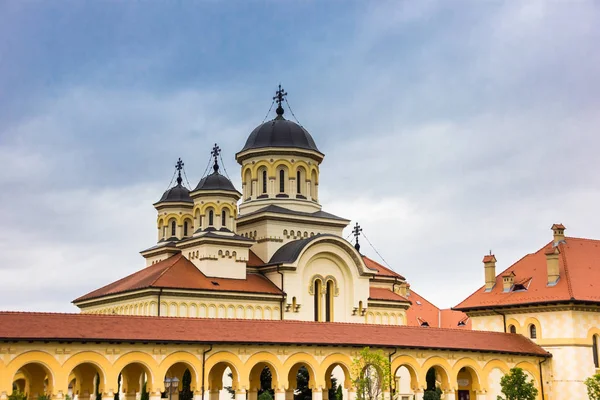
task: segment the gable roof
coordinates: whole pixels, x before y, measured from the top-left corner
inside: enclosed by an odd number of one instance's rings
[[[76,299],[74,303],[115,294],[150,288],[163,288],[216,291],[273,294],[279,295],[283,293],[276,285],[262,275],[258,274],[248,273],[245,279],[238,279],[207,277],[191,262],[181,254],[176,254],[164,260]]]
[[[567,237],[556,245],[552,242],[547,244],[536,252],[525,256],[507,269],[496,276],[496,282],[491,291],[485,292],[484,285],[453,309],[458,310],[469,310],[513,306],[563,302],[583,302],[600,303],[600,240]],[[546,253],[553,253],[557,248],[559,252],[559,279],[554,286],[547,286],[547,268]],[[525,286],[525,290],[503,292],[503,286],[502,277],[512,273],[515,275],[514,281]]]
[[[407,299],[412,302],[411,306],[407,311],[407,325],[412,326],[420,326],[425,322],[429,327],[448,328],[471,330],[471,321],[465,313],[448,309],[440,309],[432,303],[411,289]],[[458,325],[462,321],[465,325]]]
[[[550,357],[549,353],[522,335],[492,332],[401,326],[295,321],[252,320],[126,316],[118,315],[30,313],[0,312],[0,339],[18,341],[28,340],[94,342],[104,342],[108,341],[231,344],[262,344],[350,346],[356,347],[373,346],[430,349],[465,350]]]
[[[404,280],[405,278],[401,275],[394,271],[388,268],[365,256],[362,256],[363,260],[368,269],[376,270],[378,276],[395,277]]]

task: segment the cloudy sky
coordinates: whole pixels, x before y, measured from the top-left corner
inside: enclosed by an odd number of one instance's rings
[[[138,252],[156,242],[155,213],[152,205],[168,186],[177,157],[183,157],[190,183],[195,186],[205,168],[212,143],[222,146],[227,171],[239,188],[239,170],[234,158],[252,129],[264,119],[278,82],[283,84],[296,117],[311,133],[326,156],[321,171],[321,199],[326,211],[360,222],[368,238],[393,269],[405,275],[415,290],[441,307],[454,306],[483,283],[482,255],[494,251],[503,270],[526,253],[535,251],[551,239],[551,223],[563,222],[570,236],[600,238],[600,50],[600,6],[595,1],[417,2],[206,1],[171,6],[164,2],[0,1],[0,280],[0,310],[76,311],[70,300],[140,269],[145,264]],[[363,242],[363,252],[379,260],[373,249]]]

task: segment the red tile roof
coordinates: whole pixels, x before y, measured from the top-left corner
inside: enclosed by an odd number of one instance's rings
[[[471,326],[470,319],[463,312],[446,309],[442,310],[411,289],[408,299],[412,302],[411,306],[407,311],[407,325],[412,326],[421,326],[422,322],[427,322],[428,326],[432,327],[447,328],[452,328],[470,330]],[[458,325],[459,321],[464,321],[466,325]]]
[[[405,279],[403,276],[388,268],[387,268],[371,259],[365,256],[362,256],[363,260],[368,268],[376,270],[378,273],[376,274],[380,276],[391,277],[395,277],[403,280]]]
[[[558,245],[559,257],[559,271],[560,277],[555,286],[547,286],[547,268],[546,253],[553,254],[553,241],[547,244],[535,253],[527,255],[499,274],[496,278],[496,284],[490,292],[486,292],[483,286],[453,309],[460,310],[480,309],[527,304],[565,302],[577,301],[599,303],[600,299],[600,240],[596,240],[568,237]],[[528,283],[527,290],[503,292],[502,276],[512,273],[515,273],[515,282],[523,282]]]
[[[369,299],[378,300],[392,301],[410,303],[410,302],[407,298],[395,293],[388,289],[384,288],[374,287],[370,287],[370,292]]]
[[[7,340],[113,341],[129,341],[226,344],[231,343],[256,344],[374,346],[433,349],[464,350],[545,356],[550,354],[524,336],[504,333],[416,327],[339,323],[327,323],[292,321],[240,320],[188,318],[123,316],[115,315],[29,313],[0,312],[0,339]]]
[[[250,249],[249,254],[249,258],[247,264],[248,267],[258,267],[262,266],[266,263],[252,251]]]
[[[217,291],[272,294],[282,295],[282,291],[273,283],[262,275],[258,274],[248,273],[245,279],[234,279],[207,277],[191,262],[181,254],[176,254],[164,260],[108,285],[80,297],[74,301],[75,303],[100,297],[149,288],[164,288]],[[240,263],[241,268],[246,267]]]

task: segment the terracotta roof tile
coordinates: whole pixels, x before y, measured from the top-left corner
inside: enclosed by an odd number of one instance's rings
[[[411,303],[407,298],[395,293],[388,289],[384,288],[375,287],[371,287],[370,292],[369,299],[378,300],[393,301]]]
[[[411,306],[407,311],[407,325],[414,326],[421,326],[422,322],[427,322],[430,327],[465,329],[470,330],[471,326],[470,320],[465,313],[448,309],[441,310],[436,306],[411,289],[408,299],[412,302]],[[460,321],[464,321],[466,325],[462,326],[457,325]]]
[[[248,267],[259,267],[264,265],[265,264],[263,260],[258,257],[254,252],[250,250],[249,253],[249,258],[247,264]]]
[[[491,254],[489,255],[484,256],[483,260],[484,264],[486,262],[496,262],[496,259],[494,255]]]
[[[547,352],[524,336],[505,333],[417,327],[338,323],[327,323],[292,321],[242,320],[158,317],[121,316],[115,315],[24,313],[0,312],[0,340],[130,341],[227,344],[225,343],[306,345],[381,346],[408,348],[463,350],[549,356]]]
[[[281,295],[282,291],[273,283],[262,275],[258,274],[248,273],[245,279],[235,279],[208,277],[201,272],[196,266],[181,254],[176,254],[169,258],[101,288],[91,292],[74,300],[75,303],[95,298],[149,288],[164,288],[198,290],[254,293],[275,294]]]
[[[404,280],[405,278],[401,275],[394,271],[384,266],[365,256],[362,256],[363,260],[368,268],[373,269],[377,271],[379,276],[394,277],[400,278],[400,279]]]
[[[535,253],[527,255],[499,274],[496,278],[496,284],[491,291],[486,293],[483,286],[453,309],[460,310],[478,309],[536,303],[548,303],[578,301],[600,303],[600,240],[596,240],[566,237],[555,249],[553,241],[547,244]],[[552,254],[554,250],[559,250],[559,271],[560,277],[555,286],[547,286],[547,268],[546,253]],[[525,282],[530,281],[527,290],[503,292],[502,276],[511,273],[515,273],[515,282]]]

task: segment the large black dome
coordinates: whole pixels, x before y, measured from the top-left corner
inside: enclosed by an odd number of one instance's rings
[[[194,191],[201,190],[212,190],[233,191],[237,192],[237,191],[232,183],[227,177],[222,175],[216,171],[211,174],[201,179]]]
[[[165,191],[158,203],[165,202],[187,202],[194,203],[189,194],[189,190],[183,186],[179,182],[177,185]]]
[[[316,151],[320,153],[312,137],[309,132],[299,125],[286,119],[279,115],[274,119],[264,123],[255,128],[249,136],[241,152],[251,149],[265,148],[270,147],[285,147],[298,148]]]

